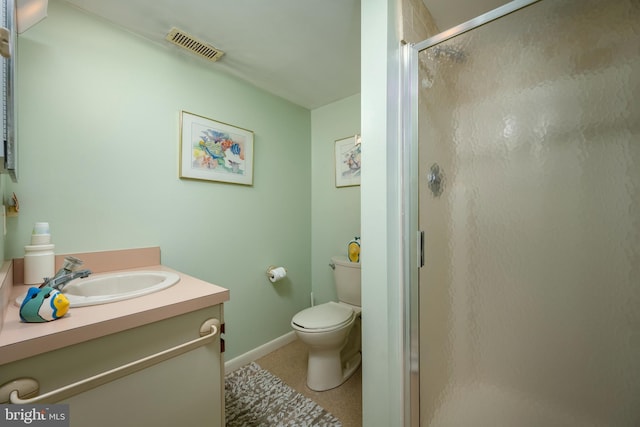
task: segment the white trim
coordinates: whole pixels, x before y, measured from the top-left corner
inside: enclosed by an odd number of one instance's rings
[[[294,331],[290,331],[290,332],[245,353],[230,360],[225,362],[225,375],[262,357],[296,340],[296,336]]]

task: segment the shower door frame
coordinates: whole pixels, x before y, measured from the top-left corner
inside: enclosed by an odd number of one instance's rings
[[[404,426],[420,427],[420,383],[419,272],[429,254],[425,250],[428,239],[419,228],[419,163],[418,159],[419,79],[418,58],[420,52],[462,34],[472,30],[543,0],[514,0],[506,4],[415,44],[410,43],[403,46],[401,62],[401,91],[400,112],[401,116],[402,178],[403,191],[402,210],[407,213],[403,217],[403,250],[402,265],[404,289],[404,359]]]

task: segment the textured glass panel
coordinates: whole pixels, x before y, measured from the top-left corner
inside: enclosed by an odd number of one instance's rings
[[[420,351],[421,425],[467,427],[537,427],[640,426],[640,0],[544,0],[419,53],[420,227],[426,234],[426,265],[420,271]],[[430,166],[436,162],[444,173],[444,190],[436,197],[426,184]]]

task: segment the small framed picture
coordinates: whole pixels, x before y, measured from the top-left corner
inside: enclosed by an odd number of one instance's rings
[[[179,178],[213,181],[245,185],[253,185],[253,157],[254,135],[252,131],[237,127],[188,112],[182,111],[180,122],[180,159]]]
[[[341,139],[335,141],[335,173],[336,187],[359,186],[361,179],[361,152],[360,135],[353,136]]]

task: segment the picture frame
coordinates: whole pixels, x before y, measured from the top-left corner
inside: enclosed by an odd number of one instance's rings
[[[349,137],[340,139],[335,141],[335,149],[334,153],[335,167],[335,183],[336,187],[340,187],[359,186],[361,181],[361,150],[360,135],[355,135]]]
[[[179,178],[184,179],[205,180],[244,185],[253,186],[253,161],[254,135],[253,131],[248,130],[185,111],[180,112],[180,145]]]

